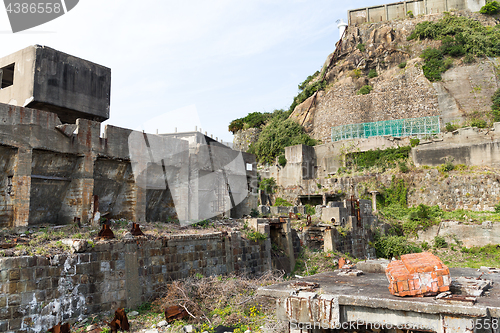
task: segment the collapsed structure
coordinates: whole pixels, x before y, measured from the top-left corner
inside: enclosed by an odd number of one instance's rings
[[[154,135],[109,125],[105,126],[101,137],[101,122],[109,118],[111,69],[37,44],[0,59],[1,78],[0,103],[0,152],[1,160],[0,227],[21,227],[43,223],[68,224],[78,217],[84,222],[104,216],[108,218],[125,218],[136,222],[178,219],[182,222],[195,221],[223,214],[238,217],[248,213],[256,204],[256,168],[254,155],[235,151],[198,132],[170,135]]]

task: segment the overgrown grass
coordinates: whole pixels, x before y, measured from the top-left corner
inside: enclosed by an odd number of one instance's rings
[[[477,20],[447,14],[443,18],[436,22],[426,21],[418,24],[408,39],[428,39],[439,40],[443,43],[439,49],[433,48],[426,49],[421,56],[425,60],[425,64],[422,68],[426,77],[431,81],[436,81],[441,80],[441,73],[445,72],[451,66],[453,61],[444,56],[456,57],[467,56],[467,62],[473,61],[473,56],[490,56],[492,57],[500,55],[500,49],[497,44],[500,39],[500,28],[498,25],[494,27],[484,26]]]
[[[346,164],[348,168],[358,170],[365,170],[373,167],[384,168],[396,168],[399,162],[407,160],[411,150],[411,146],[403,146],[405,147],[394,148],[371,150],[364,152],[358,152],[347,154],[346,159]]]
[[[441,258],[444,263],[450,267],[460,267],[479,268],[482,266],[500,268],[500,245],[488,245],[481,247],[473,247],[471,248],[461,247],[456,244],[442,249],[437,249],[433,251],[437,256]]]
[[[296,263],[294,270],[291,275],[308,276],[316,274],[330,271],[335,270],[338,266],[337,262],[338,258],[343,257],[355,262],[355,259],[348,254],[344,254],[337,252],[331,252],[316,251],[309,248],[303,248],[298,257]]]
[[[275,307],[274,301],[257,295],[256,291],[259,287],[278,283],[284,280],[282,275],[268,273],[259,278],[250,279],[233,276],[218,276],[199,278],[192,278],[180,281],[175,281],[167,286],[162,297],[153,302],[153,311],[162,312],[166,307],[182,305],[189,311],[190,315],[182,320],[172,325],[176,328],[175,332],[181,332],[182,326],[192,323],[200,331],[211,332],[220,325],[234,328],[234,331],[243,333],[247,330],[258,331],[261,326],[265,326],[272,331],[281,331],[272,327]]]

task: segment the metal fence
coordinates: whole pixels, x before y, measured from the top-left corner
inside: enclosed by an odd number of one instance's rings
[[[353,124],[332,127],[332,142],[343,140],[359,138],[367,138],[375,136],[388,136],[399,137],[428,134],[438,134],[440,131],[440,125],[439,116],[434,116],[432,117],[428,117],[401,119],[367,123]]]

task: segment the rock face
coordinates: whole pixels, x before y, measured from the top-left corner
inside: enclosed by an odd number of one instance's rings
[[[242,130],[238,131],[234,136],[233,143],[233,149],[242,151],[247,152],[251,144],[256,142],[258,139],[261,130],[256,128],[249,128],[251,129]]]
[[[323,68],[328,85],[326,89],[311,97],[296,107],[291,116],[303,124],[312,137],[326,142],[330,141],[332,126],[397,119],[433,116],[442,116],[443,126],[447,121],[460,123],[473,118],[486,118],[490,108],[492,95],[499,85],[495,73],[496,59],[481,58],[474,64],[466,65],[459,59],[455,59],[453,67],[444,74],[442,82],[432,83],[423,75],[422,67],[423,61],[419,56],[426,47],[439,47],[440,41],[425,40],[421,41],[407,41],[407,37],[411,34],[417,24],[423,21],[434,21],[440,19],[441,15],[431,15],[410,19],[350,26],[342,42],[340,55],[332,61],[332,53],[327,59]],[[496,25],[495,21],[487,18],[483,15],[469,12],[457,12],[451,14],[468,16],[490,25]],[[365,85],[373,86],[372,92],[366,95],[357,95],[358,90]],[[375,70],[378,76],[372,78],[368,77],[370,70]]]
[[[398,296],[417,296],[419,297],[435,295],[449,290],[451,280],[448,267],[443,264],[436,256],[428,252],[422,253],[414,253],[401,256],[401,260],[395,260],[389,263],[386,270],[386,275],[390,283],[389,288],[391,294]]]

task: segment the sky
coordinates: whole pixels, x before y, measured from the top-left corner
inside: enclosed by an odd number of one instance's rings
[[[45,45],[61,51],[112,68],[110,119],[104,124],[162,133],[193,131],[195,127],[226,142],[234,138],[227,128],[231,121],[256,111],[271,112],[276,109],[288,109],[298,91],[297,87],[305,78],[321,68],[328,55],[333,52],[339,36],[336,20],[343,18],[347,23],[347,10],[386,3],[392,1],[284,0],[190,0],[186,1],[158,0],[145,0],[138,2],[122,0],[81,0],[75,8],[55,20],[23,32],[12,34],[6,11],[0,8],[0,23],[1,57],[35,44]]]

